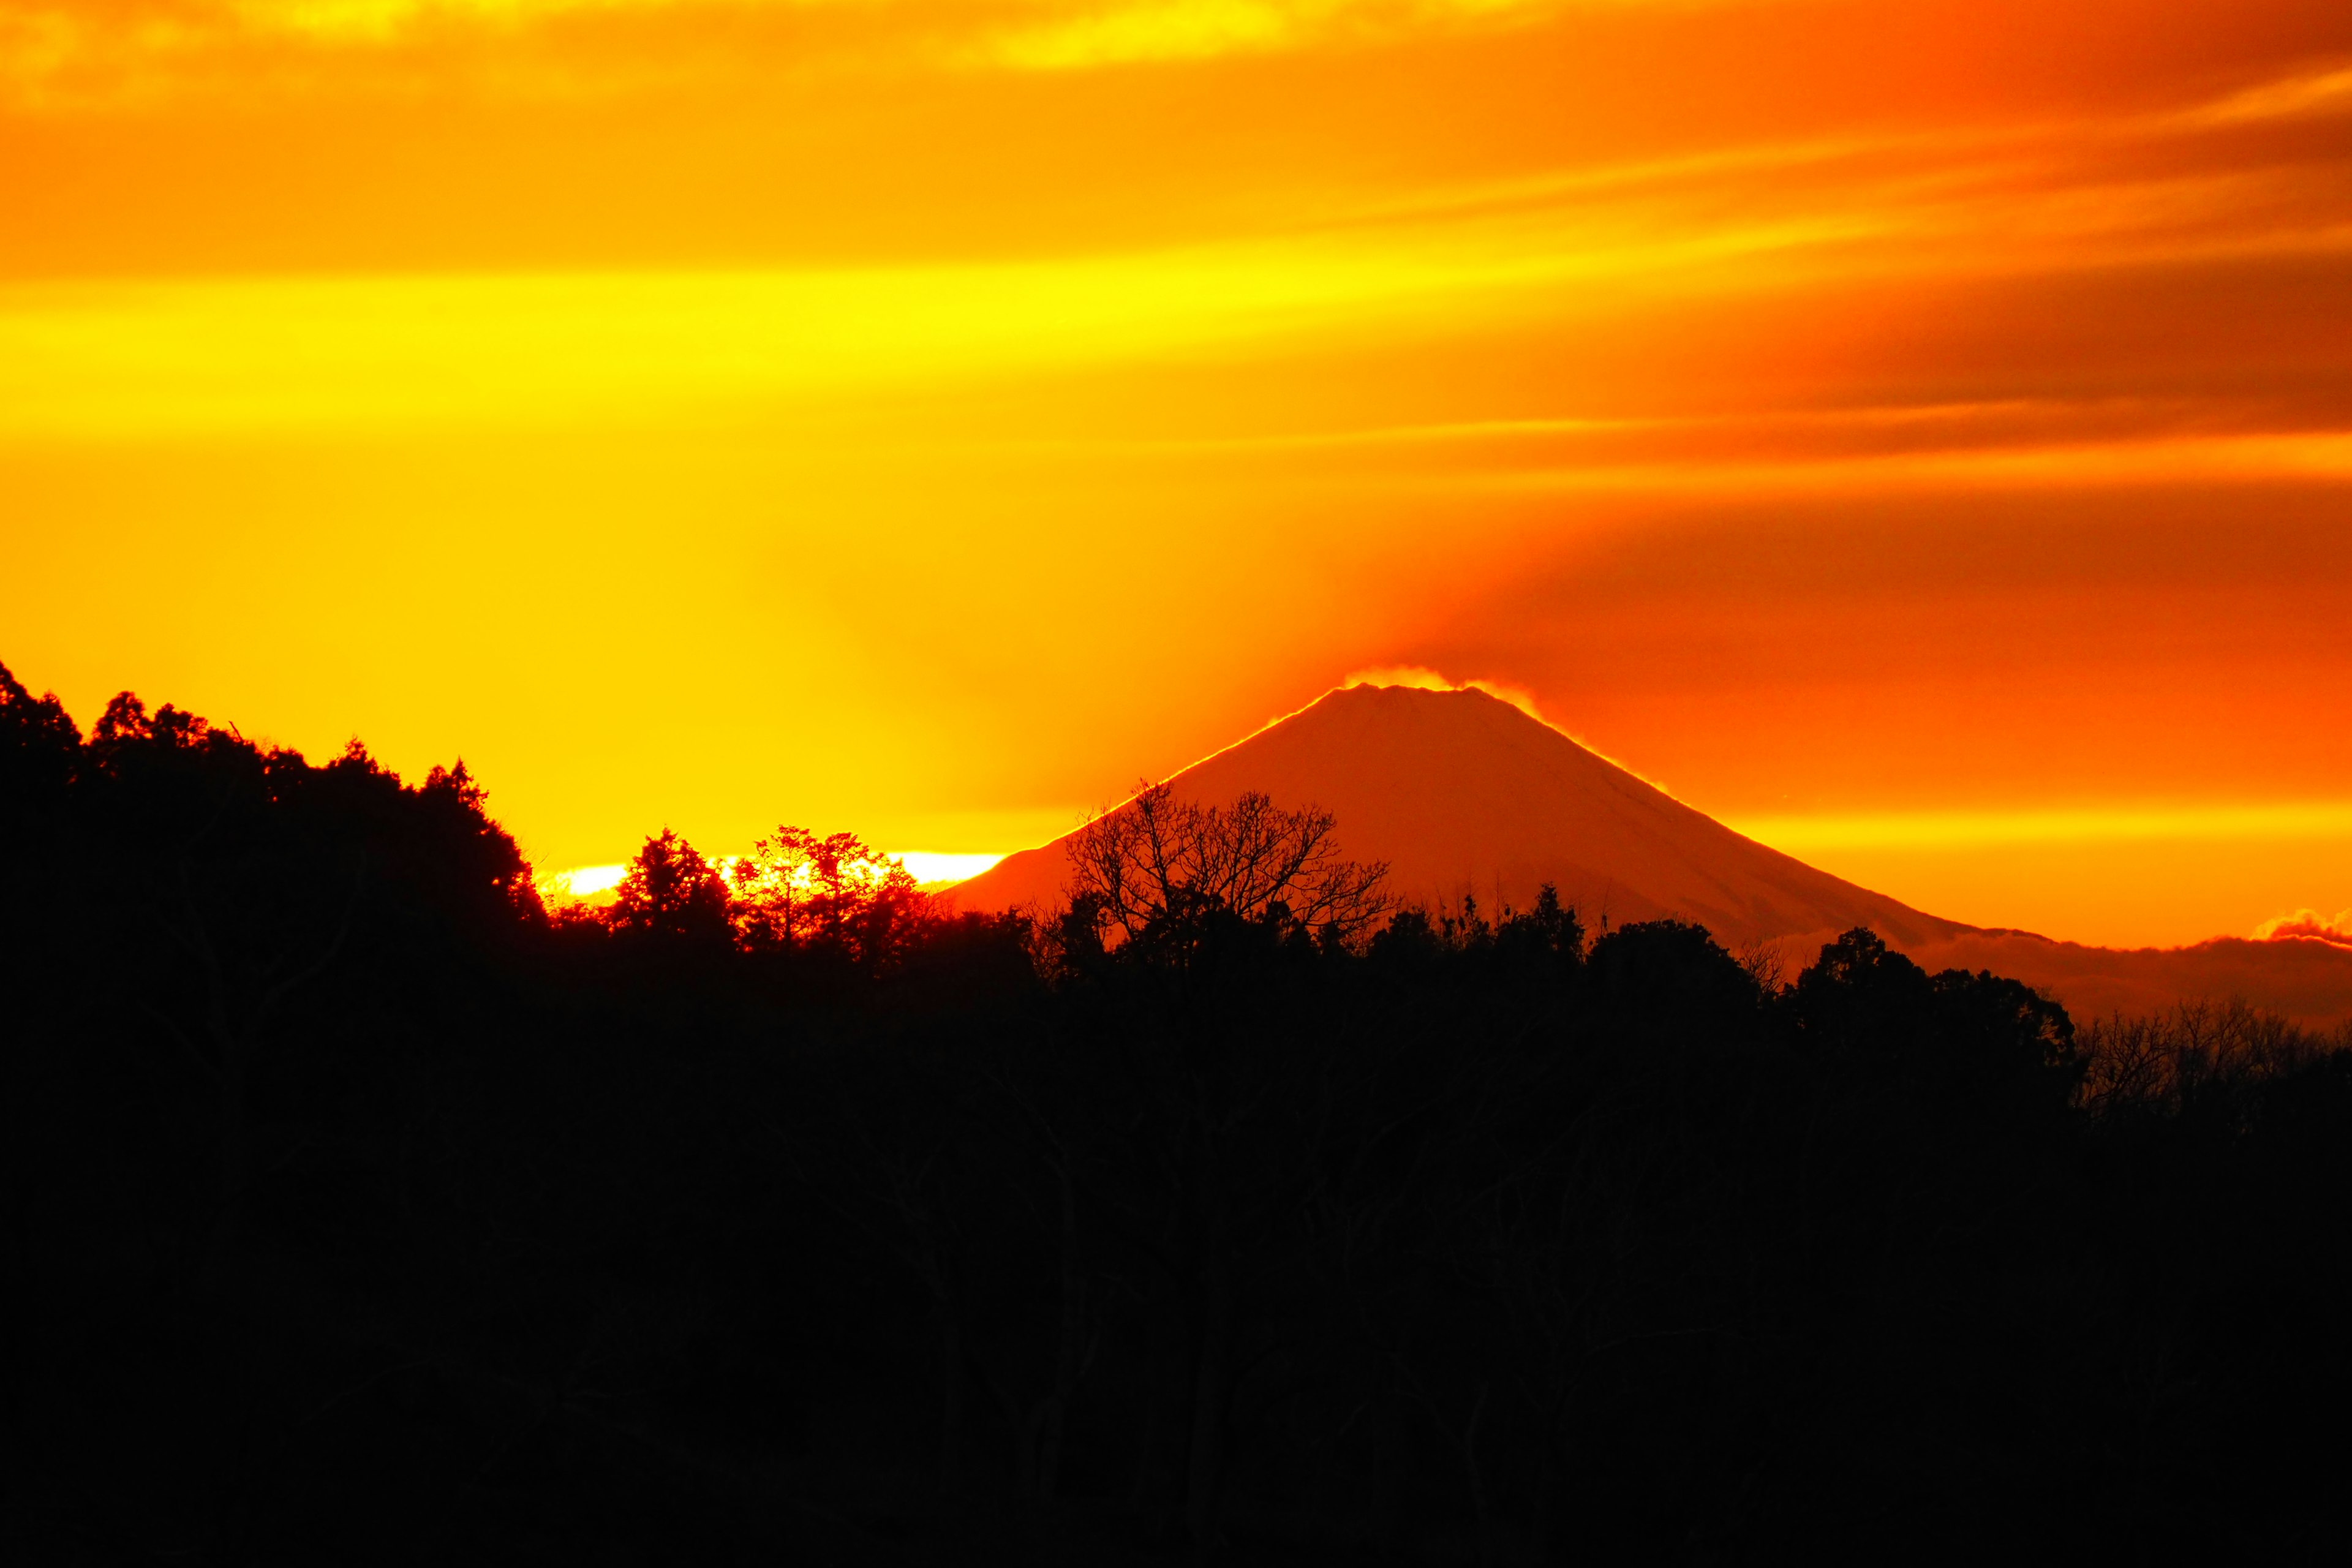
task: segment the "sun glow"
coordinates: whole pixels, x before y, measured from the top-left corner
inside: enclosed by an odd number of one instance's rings
[[[533,880],[542,898],[554,905],[578,902],[594,904],[608,902],[628,873],[628,866],[621,862],[574,868],[535,875]],[[902,865],[921,887],[934,891],[980,874],[1006,858],[1004,853],[916,851],[887,852],[884,859]],[[723,872],[730,872],[742,858],[730,855],[707,858]],[[805,867],[799,879],[805,886],[812,880]]]
[[[905,851],[893,854],[892,858],[903,864],[919,884],[928,887],[951,884],[981,874],[1005,858],[1004,853],[983,853]]]
[[[626,875],[627,866],[616,863],[577,868],[534,876],[533,880],[542,898],[551,902],[585,901],[603,901],[614,893]]]

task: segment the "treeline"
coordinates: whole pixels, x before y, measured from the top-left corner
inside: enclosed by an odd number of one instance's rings
[[[943,910],[854,838],[784,831],[725,869],[670,834],[649,840],[609,910],[550,912],[462,765],[406,785],[354,746],[323,764],[125,696],[89,731],[0,671],[0,1092],[10,1268],[0,1551],[14,1562],[1300,1562],[1559,1563],[1591,1553],[1685,1559],[2000,1550],[2323,1552],[2345,1523],[2334,1425],[2347,1403],[2352,1050],[2241,1007],[2083,1025],[2015,981],[1921,969],[1856,931],[1789,979],[1673,921],[1593,931],[1549,896],[1526,911],[1391,910],[1328,816],[1251,798],[1210,810],[1152,793],[1080,838],[1069,909],[997,918]]]

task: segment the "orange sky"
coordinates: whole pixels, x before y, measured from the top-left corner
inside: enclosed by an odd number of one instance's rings
[[[782,818],[934,851],[1016,848],[1370,666],[1415,666],[1524,689],[1552,720],[1731,824],[1940,915],[2100,942],[2183,942],[2352,897],[2352,6],[2302,2],[1567,0],[0,0],[0,658],[88,720],[121,686],[314,750],[357,732],[404,771],[462,752],[543,865],[610,862],[664,823],[725,852]]]

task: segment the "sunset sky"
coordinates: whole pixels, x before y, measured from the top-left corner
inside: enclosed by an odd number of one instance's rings
[[[123,687],[315,753],[355,733],[404,773],[461,753],[541,866],[613,862],[665,824],[722,853],[785,820],[907,850],[1010,851],[1370,668],[1492,682],[1694,805],[1824,868],[1946,917],[2106,943],[2180,942],[2352,903],[2352,5],[2293,0],[0,0],[0,658],[87,723]]]

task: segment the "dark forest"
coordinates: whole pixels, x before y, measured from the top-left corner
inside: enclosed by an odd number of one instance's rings
[[[353,745],[322,764],[125,694],[89,732],[0,670],[0,1102],[8,1272],[0,1550],[12,1563],[1311,1563],[1521,1564],[1873,1553],[2223,1552],[2332,1557],[2351,1527],[2342,1474],[2352,1278],[2352,1047],[2231,1004],[2094,1022],[1994,974],[1927,972],[1858,930],[1790,967],[1671,921],[1600,930],[1547,896],[1526,910],[1392,908],[1337,825],[1300,802],[1186,808],[1150,792],[1080,836],[1066,910],[958,915],[849,837],[784,829],[726,869],[667,831],[648,839],[610,908],[550,910],[462,764],[406,784]]]

